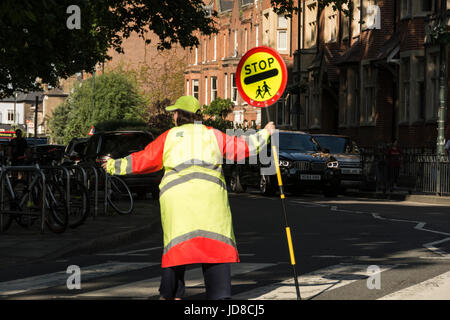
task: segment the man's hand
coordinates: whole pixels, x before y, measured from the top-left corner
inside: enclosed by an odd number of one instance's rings
[[[275,127],[274,122],[270,121],[272,122],[267,123],[264,129],[266,129],[269,133],[271,136],[275,131]]]

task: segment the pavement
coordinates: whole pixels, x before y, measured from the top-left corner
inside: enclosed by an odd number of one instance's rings
[[[101,206],[96,217],[90,216],[84,224],[74,229],[68,228],[63,234],[54,234],[47,227],[42,234],[38,223],[26,230],[15,223],[5,232],[0,233],[0,268],[12,265],[43,261],[61,258],[79,254],[90,254],[143,240],[151,233],[161,229],[159,202],[154,200],[149,195],[149,199],[136,201],[134,211],[129,215],[119,215],[110,209],[106,214]],[[387,199],[399,201],[412,201],[433,204],[450,205],[450,197],[443,197],[430,195],[412,194],[405,190],[397,190],[386,194],[373,192],[347,191],[346,196],[360,198]]]
[[[128,215],[119,215],[110,208],[105,214],[104,207],[100,206],[97,215],[88,217],[84,224],[74,229],[68,228],[64,233],[58,234],[53,233],[46,226],[43,233],[41,233],[39,220],[28,229],[22,228],[14,221],[8,230],[0,234],[0,268],[10,265],[50,260],[78,254],[89,254],[110,249],[129,243],[137,242],[144,239],[149,233],[157,231],[160,226],[160,215],[159,202],[151,199],[150,194],[148,199],[135,201],[135,207],[132,213]]]

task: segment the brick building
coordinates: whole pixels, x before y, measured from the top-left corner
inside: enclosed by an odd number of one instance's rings
[[[276,15],[271,8],[270,0],[217,0],[204,3],[219,12],[217,20],[219,34],[209,37],[201,37],[201,45],[189,53],[187,67],[185,71],[186,93],[197,96],[202,104],[209,104],[215,97],[230,98],[235,102],[234,112],[228,118],[238,124],[242,124],[244,120],[265,124],[265,113],[244,103],[237,92],[234,76],[240,57],[249,49],[262,44],[277,49],[285,60],[288,67],[288,85],[284,96],[270,109],[271,119],[276,121],[277,126],[313,132],[346,134],[353,136],[361,146],[374,146],[380,142],[391,142],[396,138],[404,146],[433,148],[436,144],[437,129],[437,111],[439,104],[439,47],[430,44],[428,31],[430,23],[430,17],[440,9],[435,0],[401,1],[377,0],[352,0],[353,8],[350,17],[329,7],[319,9],[318,0],[300,0],[303,11],[291,19]],[[446,125],[446,138],[450,139],[450,126]],[[450,120],[448,111],[445,123]]]
[[[301,68],[302,80],[306,87],[300,96],[301,113],[299,124],[289,123],[296,128],[314,132],[335,133],[352,135],[361,146],[373,146],[381,142],[391,142],[396,138],[403,146],[432,148],[436,145],[437,129],[437,111],[439,104],[439,46],[431,45],[427,31],[430,21],[430,16],[437,11],[436,1],[430,0],[411,1],[365,0],[355,0],[352,14],[349,18],[341,12],[335,12],[329,7],[319,11],[316,1],[303,1],[301,37]],[[445,133],[450,134],[450,128],[447,124]],[[447,111],[446,124],[450,120]]]

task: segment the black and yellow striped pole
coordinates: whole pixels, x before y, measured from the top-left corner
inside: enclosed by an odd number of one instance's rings
[[[275,163],[277,179],[280,193],[280,197],[281,201],[284,220],[284,226],[286,233],[287,242],[289,250],[291,264],[293,269],[295,287],[296,287],[297,300],[301,300],[300,290],[299,288],[298,277],[296,269],[296,265],[294,249],[290,228],[288,223],[286,207],[285,201],[285,197],[280,169],[279,164],[279,160],[276,146],[273,144],[271,144],[273,158]],[[270,115],[267,106],[266,109],[267,119],[270,123]]]
[[[266,109],[268,121],[270,122],[270,116],[268,110],[268,105],[273,104],[281,97],[282,97],[287,84],[288,74],[287,68],[283,58],[276,50],[266,46],[260,46],[251,49],[244,54],[240,60],[236,70],[236,85],[241,96],[249,105]],[[301,299],[295,263],[295,257],[290,228],[288,224],[286,211],[285,198],[276,146],[272,145],[272,152],[275,164],[284,218],[287,241],[294,274],[294,278],[298,300]]]

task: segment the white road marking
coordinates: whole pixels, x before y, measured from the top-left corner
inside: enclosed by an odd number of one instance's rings
[[[43,289],[56,286],[65,286],[68,278],[71,274],[67,274],[65,270],[63,271],[24,278],[5,282],[0,282],[0,296],[6,296],[18,294],[37,289]],[[108,276],[114,274],[141,269],[156,265],[159,263],[143,263],[121,262],[108,262],[108,263],[93,265],[84,267],[80,266],[81,274],[81,288],[83,288],[83,281],[104,276]]]
[[[366,280],[369,276],[367,269],[369,265],[338,264],[328,267],[303,275],[299,276],[300,294],[302,299],[310,299],[328,291],[347,285],[359,280]],[[297,300],[294,279],[289,279],[284,281],[269,285],[256,288],[234,296],[233,299],[246,300]],[[379,267],[381,272],[394,268],[397,265],[384,265]],[[375,275],[371,272],[370,276]]]
[[[147,298],[151,296],[159,295],[159,288],[161,277],[160,276],[149,279],[130,283],[122,285],[104,289],[93,291],[75,296],[81,298],[92,297],[98,297],[115,298],[119,297],[124,298]],[[276,264],[264,263],[240,263],[231,265],[231,276],[252,272],[275,265]],[[201,267],[195,267],[197,268],[187,270],[185,274],[185,283],[186,287],[193,287],[203,285],[203,276]]]
[[[157,247],[142,249],[129,251],[117,253],[103,253],[97,254],[95,255],[102,256],[124,256],[128,255],[133,256],[145,256],[149,254],[141,254],[141,252],[144,252],[158,250],[163,248],[160,246],[158,247]]]
[[[378,300],[450,300],[450,272],[448,272],[440,275],[417,284],[385,296]]]

